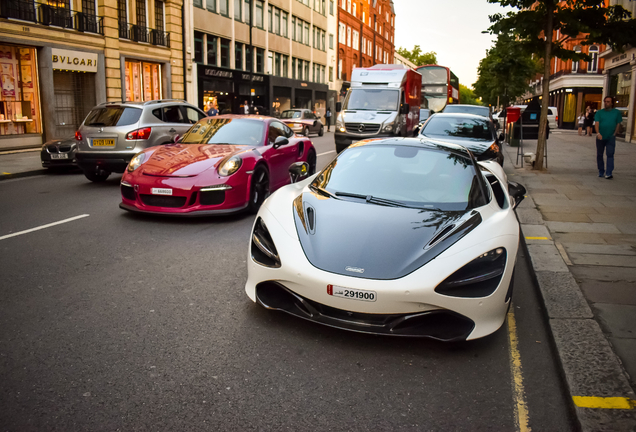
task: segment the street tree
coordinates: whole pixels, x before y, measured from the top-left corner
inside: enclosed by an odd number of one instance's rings
[[[627,45],[636,46],[636,20],[631,18],[631,14],[621,6],[606,6],[606,0],[488,0],[488,2],[518,9],[504,14],[497,14],[490,16],[491,26],[488,30],[493,34],[507,34],[524,44],[529,51],[543,59],[543,80],[542,107],[540,119],[539,136],[536,153],[536,161],[533,169],[542,171],[546,139],[549,92],[550,62],[553,57],[565,60],[589,60],[588,56],[574,52],[566,47],[565,42],[570,37],[585,36],[582,44],[587,45],[596,43],[609,45],[614,51],[620,51]],[[560,35],[558,39],[553,36],[558,29]]]
[[[462,104],[475,105],[482,105],[482,103],[475,94],[472,89],[460,83],[459,87],[460,101]]]
[[[413,63],[417,66],[420,66],[430,64],[437,64],[436,52],[432,51],[424,53],[419,45],[415,45],[411,51],[401,47],[396,50],[397,53],[407,59]]]
[[[523,95],[529,88],[529,82],[540,70],[538,61],[533,58],[524,45],[506,34],[500,34],[494,46],[487,51],[486,57],[481,60],[478,69],[478,79],[473,85],[476,97],[481,97],[483,102],[492,105],[501,104],[505,106],[518,97]]]

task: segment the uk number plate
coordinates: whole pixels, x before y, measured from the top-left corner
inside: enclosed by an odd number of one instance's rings
[[[330,295],[344,298],[371,302],[375,302],[377,298],[377,295],[375,291],[371,291],[348,288],[332,285],[327,285],[327,293]]]
[[[152,188],[151,191],[152,194],[157,195],[172,195],[173,190],[169,188]]]
[[[68,154],[51,154],[51,158],[54,159],[68,159]]]
[[[93,139],[92,142],[92,146],[95,147],[112,147],[116,144],[114,139]]]

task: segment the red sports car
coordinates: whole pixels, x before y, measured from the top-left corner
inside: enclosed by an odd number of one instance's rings
[[[121,180],[122,209],[136,212],[181,215],[207,215],[232,213],[246,209],[255,212],[271,192],[290,182],[289,166],[301,161],[309,163],[309,173],[314,174],[316,167],[316,151],[311,142],[305,137],[298,136],[286,125],[274,118],[255,116],[222,115],[203,119],[194,125],[178,143],[152,147],[137,154],[130,162]]]

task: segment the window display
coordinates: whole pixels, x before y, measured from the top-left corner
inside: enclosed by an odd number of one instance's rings
[[[126,101],[145,101],[162,99],[161,76],[161,65],[154,63],[131,61],[125,61],[125,75]]]
[[[38,80],[35,48],[9,45],[0,45],[0,82],[1,86],[0,97],[0,135],[36,134],[41,133],[40,106],[38,90]]]

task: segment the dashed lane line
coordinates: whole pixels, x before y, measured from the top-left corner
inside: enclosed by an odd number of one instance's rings
[[[318,157],[321,156],[337,152],[334,150],[331,151],[325,152],[317,155]]]
[[[0,240],[2,240],[25,234],[44,229],[54,226],[66,223],[83,218],[90,216],[89,214],[83,214],[70,218],[48,224],[42,225],[37,227],[22,231],[10,234],[4,236],[0,236]]]
[[[518,432],[530,432],[529,420],[529,416],[524,387],[521,363],[521,358],[518,346],[518,340],[516,326],[516,322],[512,306],[507,315],[508,328],[509,332],[509,344],[511,363],[511,369],[513,388],[515,420],[516,426]]]

